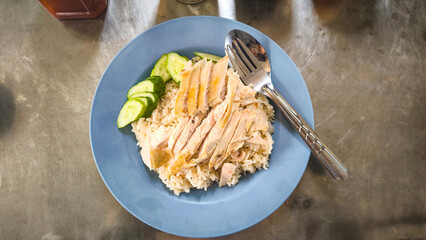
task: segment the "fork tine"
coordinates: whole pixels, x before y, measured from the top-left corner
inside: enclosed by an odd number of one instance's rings
[[[242,61],[238,54],[235,52],[234,47],[233,49],[230,45],[229,48],[232,53],[234,57],[234,60],[238,65],[242,71],[247,76],[248,76],[252,73],[251,72]]]
[[[249,57],[251,61],[255,66],[256,68],[260,68],[262,67],[255,57],[252,53],[242,41],[238,38],[236,38],[236,39],[243,49],[248,57]]]
[[[233,45],[241,59],[250,71],[251,72],[253,72],[256,68],[247,58],[245,53],[244,55],[244,51],[242,51],[239,45],[235,39],[233,41]]]
[[[235,61],[235,57],[232,55],[231,55],[229,50],[227,49],[231,47],[228,44],[225,49],[226,53],[228,56],[231,62],[232,67],[237,71],[241,78],[248,76],[244,74],[238,65]]]

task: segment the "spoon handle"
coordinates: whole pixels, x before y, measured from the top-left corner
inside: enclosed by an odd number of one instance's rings
[[[346,168],[333,153],[322,141],[317,135],[309,126],[304,120],[284,98],[282,95],[271,86],[264,85],[263,90],[270,99],[279,107],[283,114],[306,143],[310,148],[312,152],[319,159],[323,165],[330,173],[334,178],[340,180],[348,178],[348,172]]]

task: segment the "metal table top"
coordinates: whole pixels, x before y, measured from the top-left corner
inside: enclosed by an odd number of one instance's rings
[[[268,35],[283,48],[299,67],[309,89],[313,105],[317,132],[348,167],[351,175],[347,181],[335,182],[316,160],[312,158],[299,185],[286,203],[265,220],[247,230],[222,238],[230,239],[426,239],[425,181],[426,139],[426,10],[424,1],[408,1],[364,0],[359,1],[305,0],[300,1],[282,0],[259,1],[251,0],[208,0],[198,5],[185,5],[173,0],[132,0],[126,1],[110,0],[106,13],[94,20],[60,21],[51,16],[37,1],[2,0],[0,7],[0,239],[182,239],[154,229],[139,221],[124,209],[108,191],[96,169],[91,152],[88,133],[91,102],[101,75],[117,52],[134,37],[160,22],[187,15],[214,15],[237,19],[258,29]]]

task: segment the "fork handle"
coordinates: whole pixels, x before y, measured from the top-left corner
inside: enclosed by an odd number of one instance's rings
[[[282,95],[271,86],[265,85],[263,88],[263,90],[270,99],[277,105],[284,115],[289,121],[293,127],[299,134],[306,143],[310,148],[313,154],[320,160],[323,165],[330,173],[334,178],[340,180],[348,178],[348,172],[346,168],[333,153],[322,141],[317,135],[309,126],[304,120],[284,98]]]

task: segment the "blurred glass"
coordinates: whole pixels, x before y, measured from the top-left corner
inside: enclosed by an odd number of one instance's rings
[[[94,18],[101,14],[106,8],[107,4],[107,0],[39,0],[50,13],[54,16],[59,19],[77,19]]]

